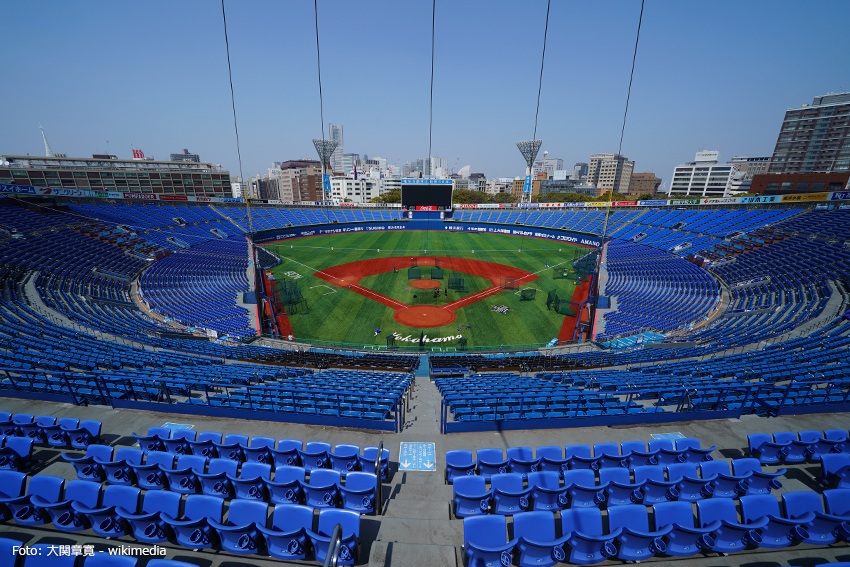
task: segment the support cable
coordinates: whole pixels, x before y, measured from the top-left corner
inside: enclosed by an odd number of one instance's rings
[[[432,147],[433,112],[434,69],[435,67],[435,20],[436,0],[432,0],[432,15],[431,38],[431,63],[430,86],[429,111],[429,128],[428,163],[429,177],[433,177],[433,166],[431,157]]]
[[[547,8],[545,22],[543,42],[543,47],[542,51],[539,78],[536,109],[535,115],[533,135],[531,139],[536,141],[537,137],[536,135],[537,129],[539,112],[541,95],[543,74],[546,48],[548,32],[549,17],[551,4],[551,0],[547,1]]]
[[[228,72],[233,120],[235,135],[240,179],[243,185],[243,196],[245,199],[248,224],[249,234],[253,234],[253,229],[248,192],[244,189],[246,184],[243,172],[241,153],[241,148],[239,136],[232,73],[228,34],[227,33],[227,26],[225,6],[225,1],[221,0],[221,7]]]

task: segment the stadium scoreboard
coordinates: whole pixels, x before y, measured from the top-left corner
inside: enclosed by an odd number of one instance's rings
[[[449,179],[433,179],[403,178],[401,182],[401,204],[404,209],[424,211],[443,211],[452,209],[452,195],[453,181]]]

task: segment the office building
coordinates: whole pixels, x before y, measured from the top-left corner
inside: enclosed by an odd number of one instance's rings
[[[0,184],[28,185],[37,187],[70,188],[106,192],[125,192],[139,195],[161,195],[166,199],[170,196],[186,196],[231,197],[231,183],[230,174],[218,165],[202,162],[174,161],[161,161],[150,159],[119,159],[114,155],[96,154],[91,158],[54,155],[47,157],[10,155],[0,156]]]
[[[621,194],[627,192],[634,166],[634,162],[619,154],[608,153],[591,155],[587,173],[587,182],[597,187],[602,195],[610,191]]]
[[[511,190],[512,195],[515,202],[521,202],[523,197],[523,189],[525,185],[525,177],[518,177],[513,179]],[[546,174],[542,172],[532,178],[531,195],[533,197],[541,193],[541,182],[546,180]]]
[[[661,179],[656,176],[653,172],[643,172],[641,173],[633,173],[626,194],[632,197],[637,197],[643,195],[655,195],[661,183]]]
[[[514,178],[493,178],[486,181],[486,188],[485,192],[490,195],[495,195],[501,193],[512,193]]]
[[[380,180],[365,178],[356,179],[340,176],[335,176],[331,178],[331,200],[340,202],[366,203],[380,194]]]
[[[751,183],[750,192],[759,195],[791,195],[820,194],[819,198],[823,198],[823,193],[835,191],[850,191],[850,172],[845,171],[841,172],[819,173],[794,173],[778,174],[772,173],[755,175]],[[805,197],[801,197],[793,200],[805,201],[810,200]],[[786,200],[792,203],[792,198]]]
[[[587,163],[581,162],[577,162],[574,166],[571,178],[577,180],[584,180],[587,178],[588,172],[589,167]]]
[[[541,173],[545,173],[547,179],[552,179],[556,170],[563,170],[563,160],[559,158],[550,158],[544,155],[543,159],[539,159],[534,162],[532,168],[532,176],[536,178]]]
[[[719,164],[720,151],[711,151],[700,151],[696,153],[694,161],[675,166],[669,190],[670,196],[695,197],[725,197],[731,195],[734,181],[738,176],[737,166],[731,163]]]
[[[850,170],[850,92],[815,97],[811,105],[805,104],[797,108],[790,108],[786,112],[769,167],[769,173],[821,173]]]
[[[343,126],[341,125],[328,124],[328,136],[330,140],[339,142],[334,151],[330,157],[330,162],[331,170],[335,172],[342,172],[344,149]]]
[[[170,160],[174,162],[179,161],[199,163],[201,161],[199,155],[200,154],[194,154],[189,152],[189,150],[184,148],[181,153],[174,153],[170,154]],[[142,153],[142,158],[144,157]],[[141,153],[141,151],[138,152]]]
[[[287,201],[323,201],[321,165],[319,160],[303,159],[299,160],[290,160],[278,163],[276,168],[269,169],[269,180],[276,180],[278,197],[269,197]],[[274,194],[272,189],[269,194]]]

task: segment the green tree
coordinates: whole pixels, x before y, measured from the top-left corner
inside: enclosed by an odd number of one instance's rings
[[[511,203],[515,201],[514,197],[513,197],[512,193],[505,192],[503,193],[498,193],[491,196],[491,202],[498,203]]]
[[[382,195],[372,198],[369,202],[376,203],[401,203],[401,194],[400,189],[391,189]]]
[[[452,196],[453,203],[467,204],[468,203],[484,203],[488,201],[486,193],[475,190],[454,190]]]
[[[638,196],[638,200],[650,200],[654,199],[654,196],[651,194],[649,193],[645,193]]]
[[[576,193],[547,193],[534,196],[534,202],[584,202],[592,199],[588,196]]]

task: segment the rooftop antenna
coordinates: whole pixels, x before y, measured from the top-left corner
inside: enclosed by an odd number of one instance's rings
[[[45,134],[43,126],[39,126],[42,135],[45,151],[45,157],[54,157],[54,154],[50,146]]]

